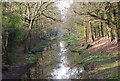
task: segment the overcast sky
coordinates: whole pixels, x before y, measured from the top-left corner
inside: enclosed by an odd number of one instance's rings
[[[62,16],[61,18],[64,19],[67,13],[68,8],[70,8],[70,5],[74,2],[71,0],[66,0],[68,1],[62,0],[61,1],[57,1],[56,4]]]

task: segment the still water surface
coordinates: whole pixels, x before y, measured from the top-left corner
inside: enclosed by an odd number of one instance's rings
[[[55,43],[55,45],[54,43],[50,49],[43,52],[43,57],[42,61],[40,58],[38,63],[39,64],[37,64],[32,68],[30,69],[29,76],[30,77],[33,79],[85,79],[87,78],[87,74],[82,65],[75,65],[77,62],[74,57],[75,57],[75,53],[70,52],[70,50],[66,47],[67,45],[68,44],[64,41],[59,41]]]

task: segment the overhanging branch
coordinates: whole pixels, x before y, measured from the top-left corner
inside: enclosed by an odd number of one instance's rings
[[[47,18],[52,19],[50,20],[57,21],[62,22],[62,21],[54,18],[46,15],[43,13],[41,14]]]
[[[88,15],[97,19],[102,21],[107,22],[109,21],[116,25],[116,22],[115,22],[111,20],[102,18],[96,15],[89,12],[85,13],[79,13],[74,10],[74,14],[75,13],[79,15]]]

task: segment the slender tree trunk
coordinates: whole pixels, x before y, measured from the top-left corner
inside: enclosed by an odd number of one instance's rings
[[[112,13],[112,21],[117,22],[117,18],[116,11],[118,11],[114,8],[113,7],[111,11]],[[117,24],[113,25],[112,26],[114,33],[114,38],[117,43]],[[113,6],[113,5],[112,4],[112,6]]]
[[[8,35],[9,37],[8,32],[5,32],[5,41],[3,43],[3,51],[4,57],[3,57],[5,61],[5,64],[12,65],[12,61],[11,63],[8,53]]]
[[[94,42],[95,41],[93,31],[92,23],[90,21],[89,23],[91,34],[92,42]]]
[[[117,30],[116,28],[117,34],[117,42],[120,42],[120,2],[116,3],[118,4],[118,8],[117,19]]]
[[[86,43],[87,45],[88,34],[87,30],[88,32],[87,27],[86,25],[85,27],[85,31],[86,39]]]
[[[94,35],[95,37],[93,38],[97,38],[97,32],[95,26],[94,29]]]
[[[29,34],[29,40],[28,51],[31,51],[31,45],[32,37],[31,33],[32,33],[30,29]]]
[[[29,39],[28,51],[31,51],[31,47],[32,35],[32,28],[34,21],[35,20],[31,20],[29,24],[29,33],[28,37],[29,35],[28,39]]]
[[[112,8],[111,10],[112,5],[109,1],[108,3],[107,6],[108,4],[107,8],[106,13],[108,21],[106,22],[107,24],[108,35],[108,39],[109,37],[110,41],[113,41],[114,40],[114,36],[112,30],[112,28],[110,20],[112,20],[112,12],[111,14]]]
[[[102,37],[101,36],[100,25],[98,25],[98,39]]]
[[[107,26],[108,34],[108,39],[109,37],[110,41],[113,41],[114,40],[114,36],[112,30],[112,28],[109,23],[111,22],[108,22]]]
[[[101,21],[100,24],[100,29],[101,37],[104,37],[103,27],[103,23]]]

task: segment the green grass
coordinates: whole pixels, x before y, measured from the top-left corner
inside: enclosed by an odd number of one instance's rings
[[[46,41],[43,41],[37,45],[37,46],[32,49],[32,51],[39,51],[43,50],[51,44],[52,44],[52,41],[48,40],[44,40]]]
[[[110,68],[102,70],[97,71],[96,73],[89,76],[91,78],[100,77],[104,77],[104,79],[116,79],[116,81],[119,81],[120,79],[118,72],[118,67],[114,67]]]
[[[75,61],[78,62],[78,63],[83,61],[83,58],[78,54],[80,53],[76,53],[74,56]]]
[[[71,36],[66,36],[60,39],[65,41],[69,42],[78,41],[75,37]]]
[[[39,55],[37,54],[16,54],[12,53],[10,54],[9,55],[10,60],[12,63],[13,64],[26,63],[36,63],[38,59]]]
[[[82,62],[83,60],[83,65],[88,68],[91,68],[89,67],[93,65],[90,64],[95,64],[95,69],[97,66],[97,69],[89,70],[88,71],[90,80],[91,79],[95,79],[93,78],[101,77],[105,79],[118,79],[116,80],[120,79],[120,76],[119,78],[117,71],[118,73],[118,69],[115,68],[118,68],[118,65],[116,61],[117,61],[117,57],[118,53],[107,52],[102,49],[100,49],[96,52],[98,53],[90,52],[89,52],[86,50],[82,51],[80,55],[81,55],[80,57],[77,53],[75,57],[75,59],[78,61],[82,61],[79,59],[83,59]]]

